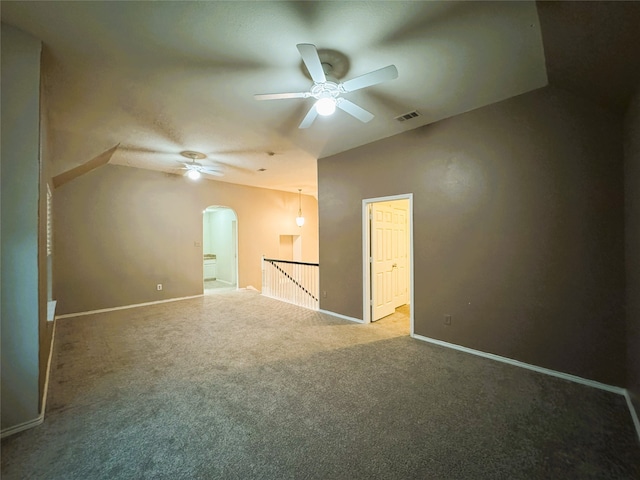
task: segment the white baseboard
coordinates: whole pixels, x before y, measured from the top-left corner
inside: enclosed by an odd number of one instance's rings
[[[614,386],[566,373],[530,364],[516,360],[454,344],[431,338],[413,334],[412,338],[460,351],[485,358],[541,373],[584,385],[624,396],[639,440],[640,442],[640,421],[634,407],[628,392],[625,388]]]
[[[413,338],[456,350],[508,364],[527,369],[566,380],[604,390],[617,394],[624,395],[625,389],[620,387],[614,386],[577,376],[538,366],[530,364],[509,358],[481,351],[439,340],[414,334]]]
[[[638,415],[636,411],[633,403],[627,390],[625,389],[624,395],[631,415],[636,431],[639,442],[640,440],[640,421]]]
[[[47,401],[49,380],[54,344],[56,325],[54,321],[53,327],[50,348],[47,364],[45,375],[45,382],[44,384],[41,412],[36,418],[12,427],[5,429],[0,432],[0,438],[4,438],[39,425],[43,423],[46,411],[46,405]]]
[[[54,320],[53,326],[49,352],[46,370],[45,382],[44,385],[42,403],[41,415],[43,420],[46,412],[47,399],[48,395],[48,389],[50,376],[51,364],[55,342],[56,326],[57,324]]]
[[[362,319],[359,319],[352,317],[347,316],[333,312],[321,309],[317,310],[321,313],[327,314],[335,317],[354,322],[362,324],[364,323]]]
[[[34,419],[20,424],[12,427],[7,428],[1,431],[0,438],[4,438],[34,427],[39,425],[43,423],[44,419],[44,415],[42,413]]]
[[[156,301],[115,307],[108,308],[89,311],[66,314],[56,316],[56,319],[70,318],[73,317],[90,315],[94,314],[120,310],[152,305],[183,300],[196,298],[203,297],[203,294],[193,295],[195,296],[180,297]]]

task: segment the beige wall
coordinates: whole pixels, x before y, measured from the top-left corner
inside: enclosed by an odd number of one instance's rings
[[[39,146],[40,96],[40,59],[41,45],[38,40],[15,28],[2,24],[1,29],[1,169],[1,289],[1,427],[3,431],[37,419],[39,412],[39,380],[42,376],[39,370],[39,330],[42,322],[39,288],[40,284],[38,255],[39,251],[39,200],[40,166]]]
[[[626,259],[626,299],[627,327],[628,387],[637,410],[640,414],[640,88],[638,88],[627,112],[625,123],[625,173]]]
[[[414,235],[415,333],[615,385],[625,384],[625,366],[622,124],[621,119],[562,91],[548,87],[318,161],[320,236],[320,289],[327,292],[320,308],[362,319],[362,199],[414,193]],[[444,314],[452,315],[452,325],[444,326]]]
[[[202,241],[203,237],[203,210],[210,205],[228,206],[236,212],[238,219],[239,269],[238,276],[239,286],[261,288],[261,255],[277,256],[280,235],[303,235],[303,261],[315,262],[318,258],[317,202],[313,197],[302,196],[302,206],[307,222],[301,229],[295,225],[295,218],[298,208],[297,194],[206,180],[193,182],[184,177],[122,166],[106,165],[55,190],[55,232],[54,295],[58,302],[58,313],[72,313],[201,294],[203,273]],[[163,291],[155,290],[158,283],[163,283]]]
[[[52,346],[53,322],[47,320],[47,305],[52,292],[53,276],[53,254],[47,256],[47,225],[48,217],[47,200],[48,188],[53,194],[52,167],[50,159],[51,145],[51,136],[44,82],[40,81],[40,143],[39,147],[40,163],[38,218],[38,300],[39,322],[39,397],[42,401],[45,391],[45,384],[48,362]]]

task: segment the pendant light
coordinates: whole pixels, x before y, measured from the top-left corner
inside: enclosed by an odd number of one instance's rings
[[[301,189],[298,189],[299,193],[299,209],[298,214],[296,218],[296,223],[298,227],[302,227],[304,225],[305,221],[304,217],[302,216],[301,205]]]

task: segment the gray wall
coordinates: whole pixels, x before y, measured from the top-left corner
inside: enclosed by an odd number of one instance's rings
[[[361,199],[413,192],[414,198],[415,333],[619,386],[625,383],[624,252],[622,119],[563,91],[548,87],[318,161],[321,285],[328,298],[322,298],[320,308],[362,319],[362,251]],[[443,325],[443,314],[452,314],[452,325]]]
[[[40,41],[2,23],[1,30],[1,126],[1,234],[1,337],[1,401],[2,405],[1,426],[3,430],[37,418],[39,411],[39,359],[38,236],[39,181],[39,139]]]
[[[261,290],[261,255],[277,256],[280,234],[296,234],[304,236],[303,259],[312,263],[318,259],[317,202],[313,197],[303,196],[302,201],[307,222],[301,229],[294,224],[299,202],[297,194],[206,180],[194,182],[180,176],[116,165],[106,165],[75,179],[55,190],[54,215],[54,295],[58,302],[58,314],[73,313],[194,295],[203,294],[203,210],[210,205],[228,206],[236,212],[238,220],[238,287],[252,286]],[[158,283],[163,283],[163,291],[155,290]]]
[[[640,87],[628,109],[625,121],[625,172],[626,256],[625,261],[626,265],[627,325],[628,388],[634,401],[636,409],[640,414]]]

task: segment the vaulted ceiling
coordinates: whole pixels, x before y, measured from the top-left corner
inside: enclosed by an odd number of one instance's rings
[[[54,175],[78,167],[119,143],[110,163],[181,174],[182,151],[193,150],[207,154],[204,165],[217,164],[226,175],[216,180],[315,194],[317,159],[542,87],[550,80],[620,110],[638,81],[637,53],[637,30],[632,23],[638,4],[586,6],[549,2],[505,2],[13,2],[1,2],[2,20],[43,40],[43,72]],[[307,91],[313,83],[304,73],[296,45],[300,43],[313,43],[320,49],[336,50],[347,58],[343,81],[393,63],[400,73],[397,79],[344,95],[375,115],[373,120],[366,124],[340,110],[330,117],[319,117],[308,130],[297,127],[313,103],[313,99],[254,101],[253,94]],[[394,118],[416,109],[420,116],[401,123]]]

